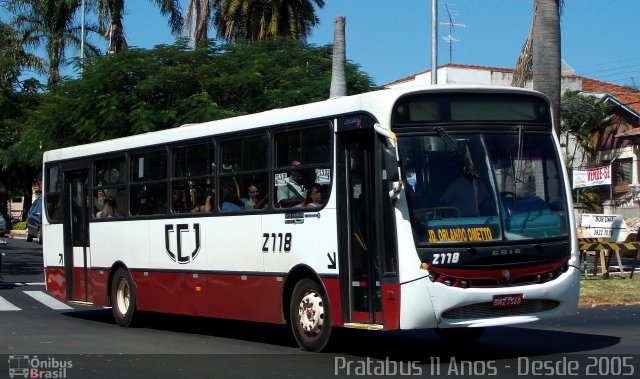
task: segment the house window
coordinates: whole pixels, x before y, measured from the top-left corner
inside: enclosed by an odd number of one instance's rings
[[[623,186],[628,185],[632,183],[632,158],[626,159],[620,159],[613,161],[612,165],[613,183],[614,186]]]

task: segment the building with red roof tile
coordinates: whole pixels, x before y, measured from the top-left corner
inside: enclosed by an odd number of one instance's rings
[[[596,142],[597,156],[582,165],[585,167],[594,167],[606,164],[612,164],[613,175],[617,179],[610,191],[619,201],[619,205],[634,205],[640,198],[640,170],[638,164],[640,153],[640,90],[577,75],[571,67],[563,61],[561,90],[577,91],[594,96],[607,105],[609,114],[617,116],[614,125],[606,128]],[[437,78],[438,84],[458,84],[510,86],[514,70],[509,68],[456,64],[445,64],[438,67]],[[418,85],[429,85],[431,81],[431,70],[427,70],[384,84],[388,88]],[[527,82],[525,87],[532,88],[531,82]]]

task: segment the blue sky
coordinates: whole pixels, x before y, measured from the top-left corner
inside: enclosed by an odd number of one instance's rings
[[[347,59],[361,66],[362,70],[372,76],[376,84],[382,84],[431,68],[431,0],[325,0],[325,7],[317,11],[321,24],[313,29],[308,42],[318,46],[333,43],[333,21],[337,15],[346,16]],[[640,12],[640,0],[566,0],[561,20],[562,44],[562,57],[580,75],[624,85],[640,86],[640,39],[637,31]],[[452,43],[452,63],[512,68],[530,29],[534,0],[439,0],[439,21],[448,21],[447,8],[451,11],[453,22],[466,25],[456,27],[452,34],[458,41]],[[175,38],[170,34],[167,24],[151,0],[126,0],[125,31],[129,45],[147,48],[163,43],[172,44]],[[449,32],[448,25],[439,25],[439,64],[450,63],[449,46],[443,39]],[[181,0],[184,8],[188,0]]]

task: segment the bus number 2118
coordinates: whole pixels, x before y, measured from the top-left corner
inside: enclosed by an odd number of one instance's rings
[[[291,251],[292,239],[292,233],[263,233],[263,238],[264,240],[262,250],[264,253],[273,252],[283,252],[288,253]]]

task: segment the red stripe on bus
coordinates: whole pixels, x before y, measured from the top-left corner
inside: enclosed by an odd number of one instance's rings
[[[45,270],[45,279],[47,291],[53,296],[57,298],[62,301],[67,301],[66,292],[66,284],[64,268],[51,268],[47,267]]]
[[[138,310],[146,311],[274,323],[285,323],[282,301],[285,278],[274,276],[231,274],[209,274],[186,272],[167,272],[133,271],[132,276],[136,290],[136,304]],[[84,299],[83,268],[74,268],[74,275],[78,280],[74,288],[76,299],[66,299],[66,283],[63,268],[47,268],[48,291],[57,298],[63,301]],[[89,270],[88,300],[96,306],[109,306],[109,272],[103,269]],[[326,290],[331,308],[332,325],[344,326],[341,299],[340,282],[338,278],[323,278],[322,282]],[[385,297],[385,318],[388,324],[388,328],[397,329],[399,325],[399,285],[383,285],[383,291],[395,293],[395,297],[392,301]],[[382,315],[378,314],[376,322],[382,323]],[[360,320],[357,314],[354,321]]]
[[[340,292],[340,283],[338,278],[323,278],[322,280],[325,287],[330,304],[331,310],[332,324],[336,326],[342,326],[344,323],[342,316],[342,312]]]
[[[384,316],[384,324],[386,330],[394,330],[400,328],[400,284],[382,284],[381,286],[383,306]]]

